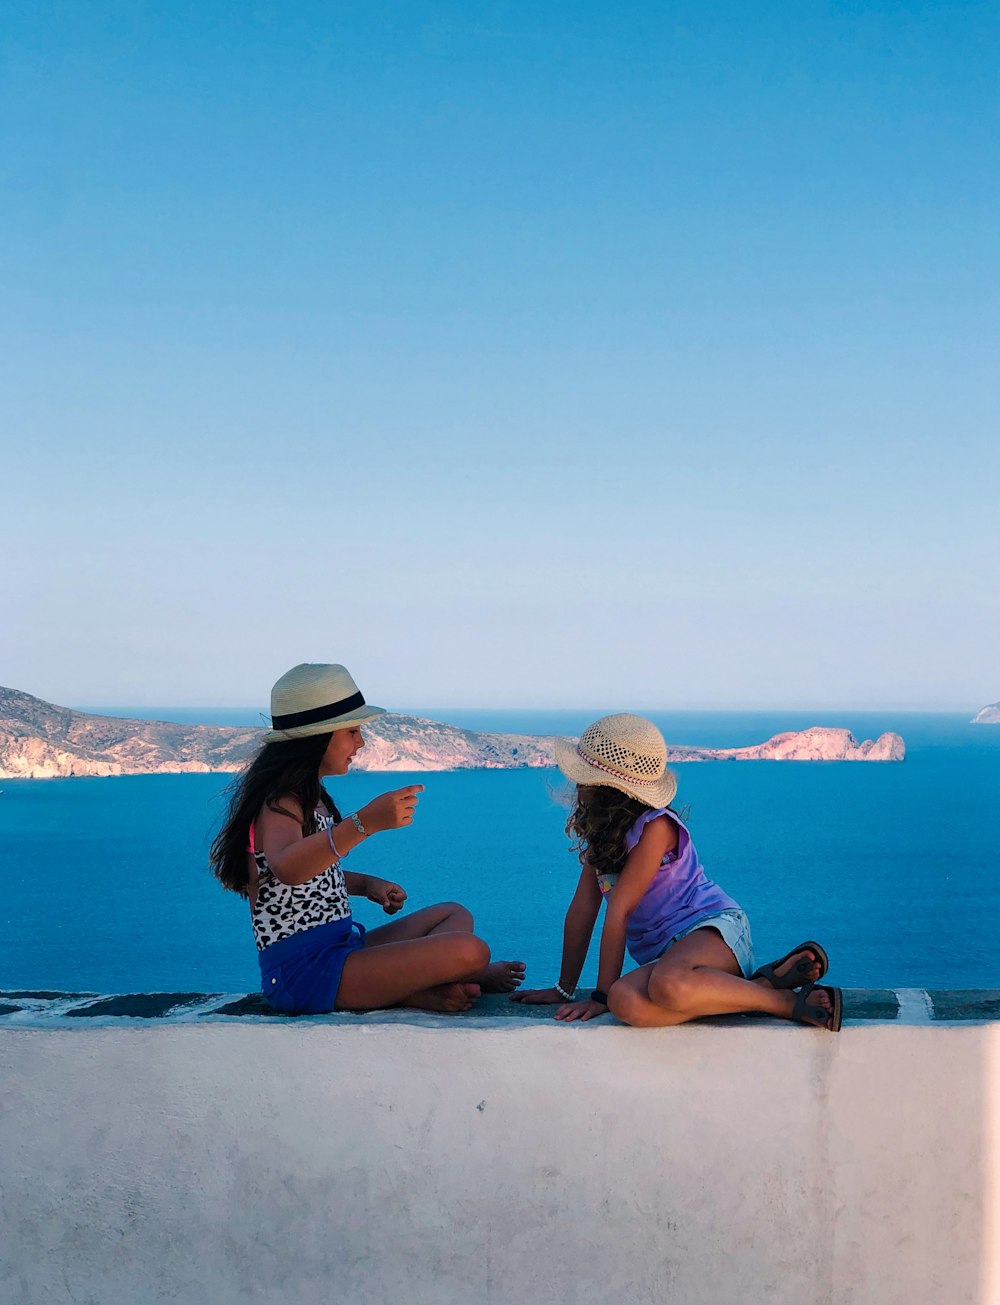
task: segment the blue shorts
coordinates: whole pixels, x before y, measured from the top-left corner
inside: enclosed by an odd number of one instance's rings
[[[708,928],[717,930],[735,957],[745,978],[750,978],[755,969],[754,954],[749,922],[745,912],[738,908],[734,909],[730,908],[702,917],[671,938],[657,959],[662,958],[673,944],[697,930]]]
[[[328,1013],[334,1010],[344,964],[351,953],[363,946],[365,929],[349,917],[345,919],[315,926],[272,943],[258,954],[263,995],[276,1010],[286,1014],[315,1014]]]

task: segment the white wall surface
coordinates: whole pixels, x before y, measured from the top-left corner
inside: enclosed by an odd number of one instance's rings
[[[506,1020],[458,1026],[265,1024],[0,1031],[0,1302],[4,1305],[248,1305],[354,1305],[764,1305],[998,1305],[998,1026],[850,1027],[838,1036],[769,1022],[645,1031],[598,1025],[571,1027]]]

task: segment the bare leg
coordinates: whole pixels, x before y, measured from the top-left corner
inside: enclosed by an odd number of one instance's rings
[[[618,1018],[635,1027],[663,1027],[682,1023],[705,1016],[756,1011],[790,1019],[796,996],[793,990],[775,990],[765,982],[752,982],[743,978],[736,958],[715,929],[706,928],[694,931],[670,947],[660,960],[642,967],[620,979],[609,991],[609,1007]],[[829,1013],[831,1000],[825,992],[818,990],[807,1000],[819,1009]]]
[[[387,944],[450,933],[461,932],[471,933],[473,929],[473,917],[465,907],[455,902],[446,902],[418,910],[366,932],[365,947],[379,947]],[[497,961],[487,965],[474,979],[484,992],[509,992],[515,990],[523,980],[525,969],[524,963],[517,961]]]
[[[402,915],[386,924],[367,930],[364,942],[365,948],[428,937],[437,934],[459,932],[472,933],[474,925],[472,914],[459,903],[446,902],[416,910],[406,915]]]
[[[468,1008],[480,993],[477,977],[489,964],[489,950],[485,942],[469,932],[453,932],[360,948],[349,955],[345,963],[336,1003],[338,1010],[359,1010],[382,1009],[404,1004],[437,1011],[456,1011]]]

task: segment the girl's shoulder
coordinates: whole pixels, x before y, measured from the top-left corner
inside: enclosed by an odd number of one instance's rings
[[[258,814],[258,820],[272,816],[288,819],[292,819],[301,824],[303,819],[303,809],[301,801],[296,795],[288,793],[267,798]]]
[[[676,827],[678,838],[687,833],[686,829],[675,812],[668,808],[651,808],[640,816],[629,830],[626,836],[626,852],[631,852],[637,844],[646,827],[655,821],[664,818]]]
[[[320,822],[320,810],[307,814],[300,799],[293,794],[282,794],[265,800],[254,821],[258,846],[268,833],[287,828],[289,824],[294,825],[303,835],[325,829],[326,825]]]

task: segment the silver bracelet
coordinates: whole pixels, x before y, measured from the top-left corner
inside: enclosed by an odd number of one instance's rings
[[[569,992],[564,989],[558,981],[553,986],[558,995],[563,998],[564,1001],[569,1002],[574,1000],[575,992]]]
[[[367,837],[367,832],[357,812],[352,812],[343,818],[352,822],[356,829],[362,837]]]
[[[338,865],[342,858],[334,843],[333,834],[334,827],[332,824],[327,826],[327,837],[330,848]]]

